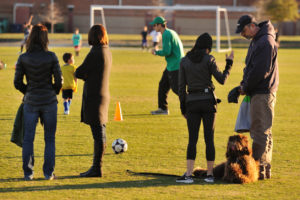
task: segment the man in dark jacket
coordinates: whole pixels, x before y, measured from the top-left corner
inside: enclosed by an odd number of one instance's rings
[[[246,59],[246,66],[244,69],[244,73],[240,88],[240,93],[251,96],[251,123],[250,134],[253,141],[252,147],[253,149],[253,157],[260,162],[260,180],[271,178],[271,166],[273,142],[271,129],[274,116],[274,108],[276,100],[276,92],[278,88],[279,80],[279,76],[277,58],[277,47],[275,39],[276,38],[274,28],[270,21],[265,21],[259,24],[256,23],[254,17],[250,15],[244,15],[238,21],[236,33],[240,33],[244,37],[251,40]]]

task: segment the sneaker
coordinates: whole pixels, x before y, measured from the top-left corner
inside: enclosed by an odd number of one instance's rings
[[[69,110],[65,111],[64,112],[65,115],[69,115]]]
[[[26,181],[30,181],[33,180],[33,175],[28,175],[24,177],[25,182]]]
[[[191,176],[187,176],[185,173],[183,176],[179,177],[176,181],[176,182],[181,183],[193,183],[194,182]]]
[[[45,175],[45,180],[54,180],[56,178],[55,175],[55,174],[50,175],[52,176]]]
[[[157,109],[159,110],[151,111],[152,116],[153,115],[169,115],[169,111],[168,110],[164,110],[160,108]]]
[[[205,182],[210,183],[214,183],[214,179],[213,175],[208,175],[204,180]]]

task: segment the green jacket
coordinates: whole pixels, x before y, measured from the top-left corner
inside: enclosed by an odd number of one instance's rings
[[[155,51],[156,55],[163,56],[165,56],[165,59],[167,63],[167,69],[168,71],[172,71],[179,70],[181,58],[184,56],[184,52],[182,43],[177,33],[174,31],[170,29],[166,29],[162,35],[162,50]]]
[[[23,106],[24,104],[22,103],[19,108],[17,112],[16,117],[14,123],[13,129],[11,137],[11,142],[12,142],[21,147],[22,147],[24,134],[24,125],[23,110]]]

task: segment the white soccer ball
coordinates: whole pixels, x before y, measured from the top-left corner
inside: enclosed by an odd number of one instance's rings
[[[127,151],[128,147],[127,142],[125,140],[121,139],[117,139],[113,141],[112,146],[113,151],[117,154],[122,153],[126,151]]]

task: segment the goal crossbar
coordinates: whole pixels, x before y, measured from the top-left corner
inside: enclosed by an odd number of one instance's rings
[[[219,52],[230,51],[231,49],[231,43],[230,36],[229,23],[228,18],[227,9],[219,6],[186,6],[182,5],[168,6],[141,6],[119,5],[91,5],[90,8],[90,26],[94,25],[94,11],[96,10],[100,10],[103,23],[104,26],[106,27],[104,15],[104,9],[126,10],[158,10],[179,11],[215,11],[216,13],[216,51]],[[224,14],[226,33],[227,36],[228,48],[224,49],[221,49],[221,38],[220,40],[221,32],[221,12],[225,13]]]

